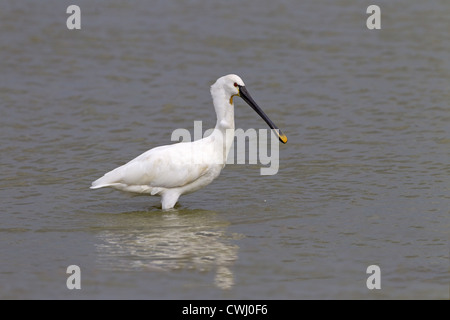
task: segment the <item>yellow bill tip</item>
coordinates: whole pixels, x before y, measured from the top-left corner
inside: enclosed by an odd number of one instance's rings
[[[288,140],[286,136],[287,135],[281,134],[280,133],[279,138],[284,144],[286,144]]]

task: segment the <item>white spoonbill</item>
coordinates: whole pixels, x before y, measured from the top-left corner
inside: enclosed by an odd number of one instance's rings
[[[162,209],[170,209],[174,207],[181,195],[191,193],[200,189],[211,183],[220,173],[225,165],[228,154],[234,138],[234,108],[233,97],[238,96],[248,103],[265,121],[271,129],[275,129],[281,142],[286,143],[287,138],[259,107],[249,94],[242,80],[239,76],[231,74],[220,78],[210,87],[217,118],[216,126],[210,135],[202,139],[191,142],[183,142],[157,147],[147,151],[129,162],[107,173],[102,177],[92,183],[91,189],[110,187],[123,191],[161,196]]]

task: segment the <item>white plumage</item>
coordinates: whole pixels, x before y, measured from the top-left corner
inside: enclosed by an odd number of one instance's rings
[[[123,191],[162,196],[162,209],[169,209],[173,208],[181,195],[191,193],[200,189],[211,183],[220,173],[225,165],[228,154],[234,138],[234,109],[233,96],[240,96],[263,117],[272,129],[278,129],[259,108],[248,93],[241,78],[236,75],[228,75],[218,79],[210,88],[217,117],[217,123],[211,135],[200,140],[192,142],[184,142],[158,147],[151,149],[125,164],[107,173],[102,177],[92,183],[91,189],[110,187]],[[279,132],[280,139],[284,144],[288,138]]]

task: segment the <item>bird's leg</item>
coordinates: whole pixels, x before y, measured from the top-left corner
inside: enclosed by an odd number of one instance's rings
[[[166,191],[162,193],[162,200],[161,198],[162,208],[163,210],[172,209],[175,205],[177,203],[179,196],[180,198],[180,194],[178,191],[172,190],[166,190]]]

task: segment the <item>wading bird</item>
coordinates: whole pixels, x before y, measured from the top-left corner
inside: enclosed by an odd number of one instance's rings
[[[170,209],[174,207],[181,195],[194,192],[208,185],[218,176],[225,165],[228,154],[234,138],[234,106],[233,97],[239,96],[252,107],[278,136],[279,140],[283,143],[287,143],[287,138],[259,107],[248,92],[242,80],[239,76],[231,74],[220,78],[210,87],[217,118],[216,126],[210,135],[202,139],[191,142],[183,142],[153,148],[125,164],[109,172],[92,183],[91,189],[110,187],[123,191],[161,196],[162,209]]]

